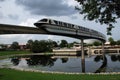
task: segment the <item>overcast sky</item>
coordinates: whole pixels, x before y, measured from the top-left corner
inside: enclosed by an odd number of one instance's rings
[[[83,15],[80,15],[78,11],[75,10],[75,5],[77,5],[77,1],[76,3],[75,0],[0,0],[0,23],[3,24],[8,24],[21,25],[35,27],[33,24],[37,21],[43,18],[49,18],[58,20],[75,24],[86,27],[97,30],[97,31],[101,32],[106,35],[106,25],[101,25],[98,23],[93,22],[95,21],[88,21],[83,19]],[[44,40],[51,39],[57,41],[64,39],[70,42],[75,41],[80,41],[77,39],[71,38],[59,36],[47,35],[26,35],[28,34],[19,35],[13,34],[15,35],[0,35],[0,44],[9,44],[13,42],[13,41],[17,41],[22,44],[22,43],[26,43],[29,39],[37,40],[41,40],[46,39]],[[115,24],[116,28],[114,28],[112,32],[113,36],[114,39],[116,40],[120,39],[119,34],[120,26],[119,28],[120,22],[118,19],[118,23]]]

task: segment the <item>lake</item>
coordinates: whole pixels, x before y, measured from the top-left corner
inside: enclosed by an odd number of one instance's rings
[[[40,70],[44,71],[61,72],[69,72],[80,73],[82,72],[81,61],[81,57],[73,56],[55,56],[39,55],[34,55],[29,56],[17,56],[5,59],[0,60],[0,67],[14,67],[26,69]],[[105,55],[105,57],[106,61],[104,62],[103,63],[102,56],[98,55],[100,56],[95,56],[87,57],[86,55],[85,62],[85,70],[86,74],[88,72],[94,73],[107,72],[120,72],[120,55]]]

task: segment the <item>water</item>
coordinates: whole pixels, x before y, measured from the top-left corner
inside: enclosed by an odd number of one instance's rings
[[[69,57],[61,56],[60,57],[54,56],[41,56],[38,55],[34,56],[22,56],[14,57],[6,59],[0,60],[0,66],[5,67],[14,67],[28,69],[38,70],[49,71],[66,72],[72,72],[77,73],[75,72],[80,73],[82,72],[81,63],[81,58],[79,57],[73,56]],[[101,56],[97,56],[87,57],[85,59],[85,72],[99,73],[100,72],[120,72],[120,57],[119,55],[115,55],[111,56],[110,55],[106,55],[106,60],[104,63]]]

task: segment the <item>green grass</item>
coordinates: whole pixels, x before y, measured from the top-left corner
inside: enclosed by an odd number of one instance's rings
[[[120,80],[119,74],[113,75],[101,75],[103,74],[99,75],[95,74],[95,75],[82,74],[78,75],[72,75],[68,74],[70,75],[66,74],[53,74],[47,73],[33,72],[20,71],[16,70],[8,69],[0,69],[0,80]]]
[[[29,54],[31,52],[29,51],[0,51],[0,56],[10,55],[17,54]]]

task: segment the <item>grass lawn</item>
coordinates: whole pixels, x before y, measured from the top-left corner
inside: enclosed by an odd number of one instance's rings
[[[29,51],[0,51],[0,56],[10,55],[17,54],[28,54],[32,52]]]
[[[28,72],[15,70],[9,69],[0,69],[0,80],[120,80],[120,75],[119,74],[113,75],[101,75],[103,74],[99,75],[95,74],[95,75],[82,74],[76,75],[72,75],[68,74],[70,75],[66,74],[53,74],[47,73],[33,72]]]

